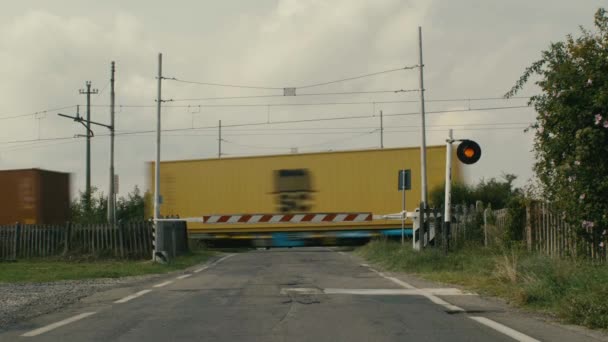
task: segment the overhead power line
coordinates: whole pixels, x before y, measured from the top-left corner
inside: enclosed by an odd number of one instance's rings
[[[278,87],[258,86],[234,84],[217,83],[213,82],[208,82],[185,80],[173,77],[174,78],[164,78],[164,79],[182,83],[202,85],[211,86],[221,87],[238,88],[250,89],[269,90],[282,90],[286,88],[290,88],[301,89],[317,87],[327,85],[344,82],[355,80],[398,71],[414,69],[418,67],[417,65],[413,66],[410,66],[399,68],[392,69],[345,78],[341,79],[305,85],[292,87]]]
[[[400,68],[391,69],[378,72],[370,73],[352,77],[331,81],[312,84],[296,87],[296,89],[301,89],[317,87],[332,84],[349,81],[355,80],[368,77],[404,70],[409,70],[414,69],[418,67],[418,65],[413,66],[408,66]]]
[[[281,107],[314,106],[343,105],[369,105],[409,103],[419,103],[419,100],[392,100],[388,101],[362,101],[340,102],[326,102],[304,103],[263,103],[257,104],[253,103],[247,104],[216,104],[182,105],[165,105],[164,108],[190,108],[194,109],[199,108],[244,107]],[[500,100],[509,101],[515,99],[528,99],[531,97],[514,97],[506,99],[499,97],[486,97],[484,98],[462,98],[440,99],[433,99],[425,100],[425,102],[476,102]],[[130,104],[115,105],[120,108],[155,108],[155,105]],[[90,106],[94,107],[109,107],[109,104],[99,104]]]
[[[55,112],[72,108],[76,108],[76,105],[69,105],[71,106],[67,106],[56,108],[51,108],[29,113],[19,114],[6,114],[2,116],[0,116],[0,120],[3,120],[12,119],[30,116],[34,116],[40,114],[45,114],[51,112]]]
[[[333,92],[319,93],[301,93],[294,96],[288,96],[276,94],[272,95],[263,95],[241,96],[214,97],[198,98],[170,99],[164,101],[166,102],[175,102],[200,101],[217,100],[240,99],[267,98],[283,97],[314,96],[321,96],[344,95],[367,94],[396,93],[417,92],[420,90],[416,89],[397,89],[395,90],[386,90],[364,91]]]
[[[358,119],[373,118],[373,115],[362,115],[358,116],[349,116],[309,119],[260,122],[237,124],[222,125],[223,128],[261,126],[270,125],[289,124],[309,122],[316,122],[333,121]],[[524,108],[531,108],[528,106],[511,106],[507,107],[495,107],[464,109],[457,109],[441,111],[435,111],[427,112],[427,114],[443,114],[453,112],[466,112],[487,111],[513,109]],[[53,138],[34,139],[26,140],[20,140],[0,142],[0,144],[8,144],[23,143],[39,141],[49,141],[73,139],[75,137],[57,137]],[[175,132],[192,131],[217,128],[219,126],[213,126],[191,127],[186,128],[164,129],[161,132]],[[135,135],[152,133],[157,132],[154,130],[142,130],[138,131],[127,131],[117,132],[115,136]],[[419,115],[419,112],[411,112],[409,113],[400,113],[384,114],[384,116],[404,116]],[[101,134],[96,136],[106,136],[109,134]],[[453,126],[458,126],[458,124],[453,124]]]

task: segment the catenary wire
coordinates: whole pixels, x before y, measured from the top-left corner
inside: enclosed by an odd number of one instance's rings
[[[240,96],[215,97],[197,98],[171,99],[165,100],[162,102],[188,102],[215,100],[240,99],[265,98],[287,97],[310,96],[320,96],[343,95],[368,94],[395,93],[414,92],[418,92],[418,89],[397,89],[395,90],[386,90],[364,91],[333,92],[317,93],[305,93],[299,94],[292,96],[281,95],[277,94],[271,95],[262,95]]]
[[[11,114],[0,116],[0,120],[4,120],[18,118],[23,117],[32,116],[40,114],[52,112],[56,112],[62,110],[73,108],[76,108],[76,105],[69,105],[71,106],[67,106],[55,108],[51,108],[33,112],[21,114]]]
[[[350,116],[325,118],[292,120],[278,121],[236,124],[232,124],[222,125],[223,128],[236,127],[259,126],[265,125],[288,124],[308,122],[314,122],[331,121],[357,119],[372,118],[375,116],[369,115],[362,115],[358,116]],[[494,107],[467,109],[458,109],[442,111],[430,111],[426,114],[442,114],[454,112],[464,112],[485,111],[511,109],[524,108],[531,108],[528,106],[510,106],[508,107]],[[20,140],[0,142],[0,144],[8,144],[29,142],[38,141],[52,141],[59,140],[74,139],[74,137],[56,137],[54,138]],[[169,129],[164,129],[163,132],[173,132],[188,131],[215,128],[219,127],[215,125],[213,126],[194,127]],[[140,131],[127,131],[116,133],[116,136],[143,134],[157,132],[154,130],[142,130]],[[385,114],[384,116],[418,115],[421,113],[415,112],[409,113],[399,113]],[[107,136],[110,134],[100,134],[96,136]]]
[[[228,107],[279,107],[314,106],[337,105],[362,105],[385,104],[414,103],[419,103],[419,100],[403,100],[383,101],[363,101],[341,102],[328,102],[306,103],[275,103],[253,104],[215,104],[193,105],[166,105],[162,108],[205,108]],[[508,99],[497,97],[489,97],[485,98],[463,98],[441,99],[428,99],[424,101],[428,103],[437,102],[460,102],[469,101],[474,102],[500,100],[508,101],[514,99],[528,99],[531,97],[513,97]],[[121,104],[117,104],[116,107],[125,108],[156,108],[156,105]],[[91,107],[109,107],[109,104],[102,104],[100,105],[91,105]]]
[[[408,70],[413,69],[418,67],[416,64],[415,66],[411,66],[386,70],[378,72],[370,73],[341,79],[305,85],[293,87],[276,87],[258,86],[246,85],[232,84],[228,84],[209,82],[194,81],[181,79],[173,77],[169,78],[163,78],[163,79],[177,82],[181,83],[202,85],[222,87],[237,88],[251,89],[270,90],[282,90],[286,88],[291,88],[300,89],[311,88],[326,85],[350,81],[378,75],[383,74],[390,73],[403,70]]]

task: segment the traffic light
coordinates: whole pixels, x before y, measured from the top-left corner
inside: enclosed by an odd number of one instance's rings
[[[457,156],[460,161],[465,164],[474,164],[480,159],[481,155],[481,149],[479,145],[475,142],[471,140],[466,140],[461,140],[461,141],[457,149]]]

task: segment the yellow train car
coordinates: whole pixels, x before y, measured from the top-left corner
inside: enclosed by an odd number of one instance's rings
[[[410,169],[412,189],[406,192],[406,209],[411,211],[418,207],[420,200],[420,148],[413,147],[310,153],[161,162],[160,190],[162,198],[161,217],[198,217],[215,214],[300,213],[369,212],[377,215],[401,212],[402,193],[398,189],[398,172],[402,169]],[[326,232],[337,232],[333,238],[360,231],[373,232],[400,229],[400,221],[374,220],[363,222],[324,223],[220,224],[189,223],[188,228],[190,236],[208,239],[271,239],[278,233],[290,234],[298,231],[309,238],[327,238]],[[445,146],[429,146],[427,150],[428,186],[429,190],[445,182]],[[149,189],[154,191],[154,163],[148,163]],[[453,180],[459,180],[461,176],[459,163],[453,163]]]

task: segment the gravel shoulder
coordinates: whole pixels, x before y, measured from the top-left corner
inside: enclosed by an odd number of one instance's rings
[[[52,312],[79,301],[98,292],[146,281],[160,276],[158,275],[147,275],[119,278],[108,278],[84,280],[75,280],[37,283],[10,283],[0,284],[0,329],[4,329],[21,321]]]

